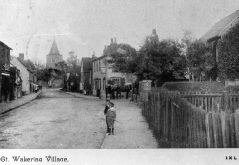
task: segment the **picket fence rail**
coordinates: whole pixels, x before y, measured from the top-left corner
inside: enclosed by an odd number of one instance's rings
[[[220,94],[181,94],[173,92],[165,92],[165,90],[154,92],[141,92],[140,97],[135,95],[133,96],[133,100],[141,105],[143,114],[146,118],[155,135],[162,147],[181,148],[235,148],[239,147],[239,110],[237,109],[239,104],[239,94],[230,94],[226,93]]]

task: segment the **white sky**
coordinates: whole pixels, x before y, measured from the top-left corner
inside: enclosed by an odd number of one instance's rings
[[[74,51],[78,58],[87,57],[91,57],[93,50],[97,56],[101,56],[105,45],[110,43],[110,38],[116,37],[118,43],[127,43],[137,49],[143,42],[146,35],[151,35],[152,29],[156,29],[159,38],[176,38],[181,39],[184,30],[191,30],[198,39],[218,21],[235,11],[239,9],[239,0],[1,0],[0,9],[0,40],[13,49],[12,54],[16,56],[20,53],[24,53],[26,58],[33,60],[39,60],[45,63],[46,57],[50,50],[54,38],[55,38],[60,52],[66,60],[69,52]]]

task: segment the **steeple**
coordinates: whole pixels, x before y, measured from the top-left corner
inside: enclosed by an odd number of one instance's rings
[[[54,40],[49,54],[54,55],[60,55],[57,45],[55,39]]]

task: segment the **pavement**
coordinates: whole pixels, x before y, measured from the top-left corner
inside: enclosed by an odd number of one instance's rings
[[[10,101],[8,102],[0,103],[0,114],[4,113],[5,112],[10,111],[23,105],[28,103],[33,100],[37,98],[37,97],[41,92],[41,90],[36,93],[31,93],[27,95],[23,96],[22,97],[15,100]]]
[[[136,148],[144,149],[148,149],[159,148],[157,141],[153,135],[153,133],[149,128],[148,124],[145,119],[142,115],[141,110],[137,105],[137,104],[128,100],[124,98],[122,99],[117,99],[111,100],[115,105],[116,113],[117,111],[117,116],[115,124],[115,131],[114,135],[108,135],[106,134],[100,148],[103,149],[138,149]],[[88,99],[93,100],[101,100],[103,104],[105,102],[104,100],[94,96],[90,96],[77,93],[67,92],[66,93],[68,94],[76,97]],[[103,113],[103,108],[102,110],[102,115]]]

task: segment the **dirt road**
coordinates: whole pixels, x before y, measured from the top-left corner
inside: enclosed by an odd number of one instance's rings
[[[142,126],[142,119],[138,119],[132,113],[133,109],[125,109],[128,111],[127,118],[121,115],[125,114],[120,112],[119,111],[118,116],[125,119],[126,123],[122,126],[116,123],[116,135],[109,137],[105,137],[105,133],[106,129],[103,111],[104,107],[104,102],[96,97],[88,98],[81,98],[70,95],[60,91],[59,89],[46,89],[48,90],[43,90],[39,97],[35,100],[25,105],[11,111],[0,116],[0,147],[10,149],[88,149],[111,148],[155,148],[158,146],[154,141],[152,146],[148,144],[152,144],[152,140],[147,137],[149,133],[146,127]],[[134,130],[142,131],[141,141],[134,138],[139,136]],[[120,106],[123,105],[128,106],[121,101],[121,102],[115,104]],[[131,120],[133,121],[140,120],[134,124],[126,122]],[[133,120],[128,115],[132,115],[137,120]],[[117,141],[119,146],[115,145],[114,141]],[[138,111],[137,114],[141,114]],[[144,129],[138,129],[142,127]],[[124,138],[129,138],[128,140]]]

